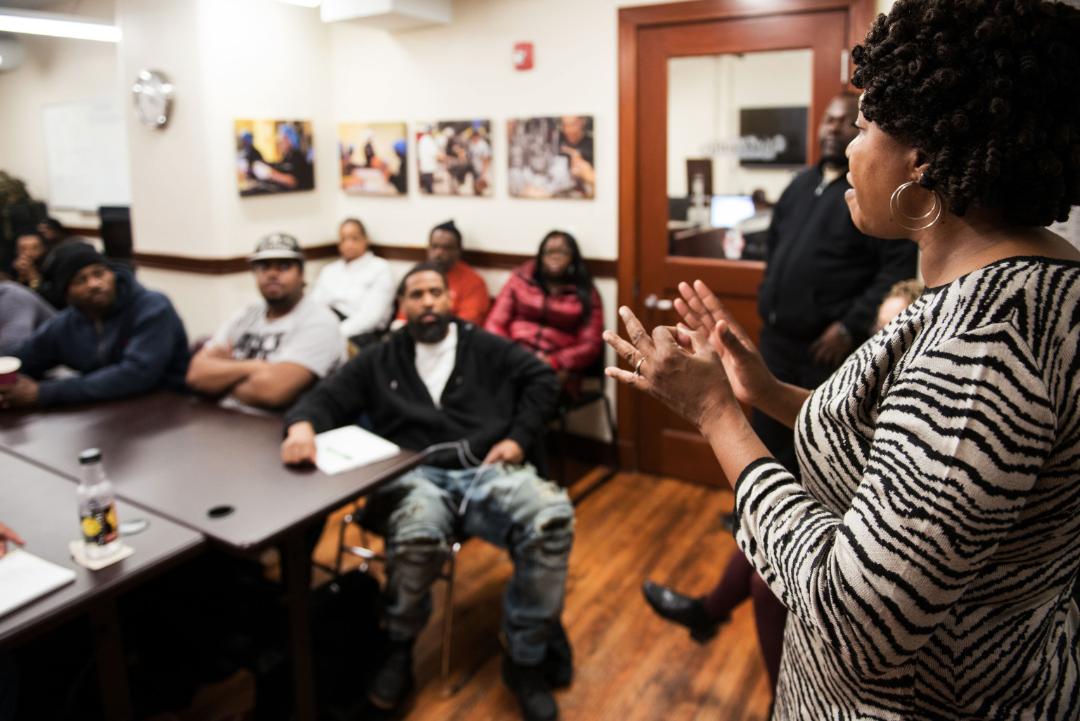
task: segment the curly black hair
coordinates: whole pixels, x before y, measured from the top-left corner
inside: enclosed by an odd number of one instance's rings
[[[533,278],[544,290],[546,294],[550,294],[549,280],[543,274],[543,256],[545,247],[552,238],[559,237],[563,238],[571,252],[571,262],[567,269],[564,279],[574,286],[582,307],[581,316],[582,324],[587,323],[591,310],[591,297],[594,285],[592,279],[575,237],[566,231],[558,230],[552,230],[545,235],[538,249],[534,264]]]
[[[929,166],[920,184],[941,194],[951,212],[959,215],[976,208],[999,209],[1007,222],[1040,227],[1068,217],[1072,205],[1080,204],[1080,9],[1041,0],[897,0],[888,15],[878,15],[863,44],[853,49],[854,85],[864,90],[861,113],[885,131],[922,152]]]

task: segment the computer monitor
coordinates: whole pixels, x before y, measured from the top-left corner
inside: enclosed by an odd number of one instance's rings
[[[733,228],[740,222],[754,215],[755,209],[751,196],[747,195],[715,195],[711,197],[710,218],[710,225],[715,228]]]
[[[668,219],[674,221],[686,221],[688,216],[688,211],[690,204],[690,199],[687,197],[668,197],[669,208],[669,214]]]

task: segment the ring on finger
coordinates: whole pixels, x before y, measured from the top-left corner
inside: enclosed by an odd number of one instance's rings
[[[641,367],[645,361],[645,357],[643,356],[635,363],[634,372],[634,376],[638,377],[642,375],[640,371]]]

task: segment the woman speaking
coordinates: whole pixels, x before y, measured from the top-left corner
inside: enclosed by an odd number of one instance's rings
[[[870,236],[913,239],[919,245],[926,292],[812,392],[777,382],[749,341],[704,284],[681,285],[683,326],[646,332],[627,307],[620,309],[629,341],[607,331],[605,338],[633,370],[608,369],[608,374],[656,397],[700,428],[735,487],[738,545],[789,611],[775,711],[776,719],[1075,719],[1080,703],[1080,615],[1071,595],[1080,565],[1080,252],[1043,227],[1066,216],[1080,200],[1080,9],[1038,0],[898,0],[854,52],[854,84],[863,89],[858,138],[851,144],[848,201],[855,225]],[[742,415],[740,400],[795,428],[801,482],[770,457]]]

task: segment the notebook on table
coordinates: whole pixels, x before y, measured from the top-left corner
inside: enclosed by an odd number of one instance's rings
[[[23,550],[17,548],[11,549],[0,559],[0,618],[74,581],[77,575],[74,570],[52,563]]]
[[[393,443],[357,426],[353,425],[339,428],[317,434],[315,438],[316,448],[316,465],[323,473],[334,474],[371,464],[392,457],[400,452],[400,447]]]

